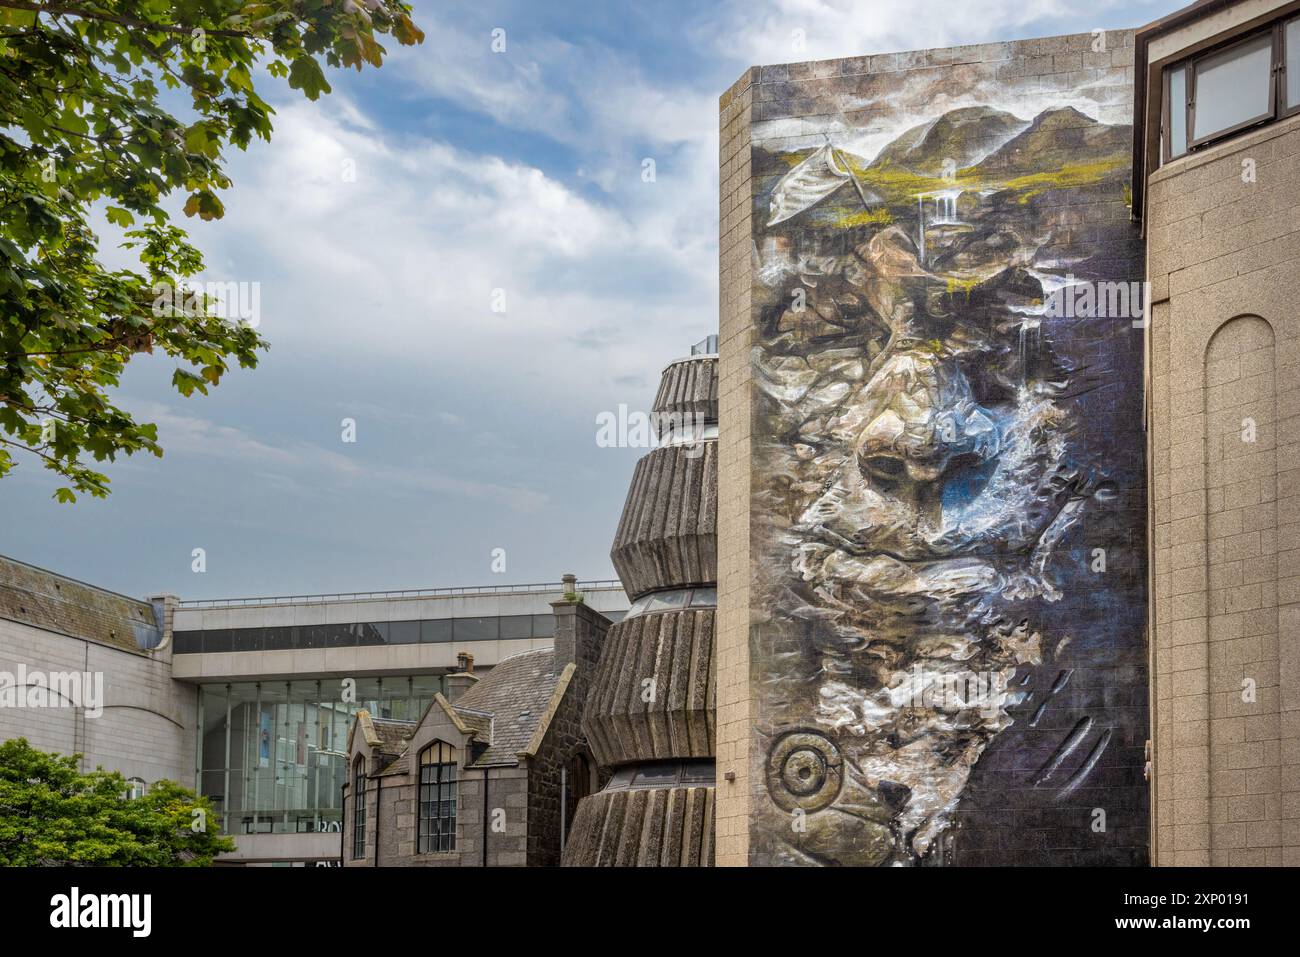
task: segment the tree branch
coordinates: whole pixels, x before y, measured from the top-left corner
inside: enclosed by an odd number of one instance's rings
[[[162,24],[79,8],[22,2],[18,0],[0,0],[0,7],[55,16],[65,15],[114,23],[122,26],[167,33],[191,35],[195,27]],[[255,39],[256,35],[247,31],[199,27],[206,35],[236,38]]]

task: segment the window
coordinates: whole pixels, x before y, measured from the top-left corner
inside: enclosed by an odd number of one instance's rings
[[[1300,111],[1300,18],[1277,22],[1269,27],[1198,54],[1165,70],[1164,157],[1168,161],[1238,132]]]
[[[132,777],[127,781],[128,786],[126,796],[129,800],[134,800],[142,798],[147,792],[147,786],[145,781],[137,777]]]
[[[452,619],[431,619],[420,622],[420,642],[425,643],[439,643],[452,641]]]
[[[354,810],[353,859],[361,859],[365,857],[366,827],[366,782],[363,757],[358,756],[353,766],[353,786]]]
[[[1168,124],[1170,136],[1169,157],[1174,158],[1185,154],[1187,150],[1187,122],[1188,102],[1186,81],[1187,71],[1185,66],[1169,72],[1169,94],[1168,101],[1170,105]]]
[[[417,853],[454,851],[456,844],[456,766],[452,746],[440,741],[435,741],[422,751],[419,758],[419,807],[417,831]]]
[[[472,618],[459,618],[453,619],[453,633],[456,641],[495,640],[499,639],[499,623],[496,617],[474,617]]]
[[[1285,24],[1283,34],[1285,91],[1286,89],[1285,106],[1288,112],[1300,109],[1300,17]]]
[[[420,639],[420,622],[416,620],[395,621],[388,625],[388,639],[391,644],[411,644],[418,643]]]
[[[500,638],[505,639],[520,639],[532,637],[532,615],[517,615],[515,616],[503,616],[500,620]]]
[[[1271,34],[1264,34],[1237,43],[1221,52],[1193,61],[1191,76],[1192,122],[1191,141],[1193,145],[1272,116],[1273,108],[1273,92],[1271,88],[1273,41]]]

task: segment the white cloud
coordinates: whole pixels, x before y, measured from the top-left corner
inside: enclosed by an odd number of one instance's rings
[[[1022,35],[1029,27],[1052,19],[1079,14],[1079,5],[1055,0],[909,0],[728,0],[706,24],[698,36],[710,35],[719,52],[750,64],[784,63],[969,44]],[[1125,5],[1116,0],[1096,0],[1087,7],[1093,13]]]
[[[245,488],[296,494],[324,488],[360,488],[387,497],[406,494],[447,496],[458,499],[489,502],[522,513],[535,513],[550,501],[547,494],[517,483],[484,482],[473,477],[457,476],[435,467],[421,455],[399,465],[377,460],[373,455],[350,454],[300,440],[277,445],[253,436],[247,431],[176,411],[167,404],[149,400],[136,400],[125,403],[139,419],[156,423],[166,454],[194,461],[218,460],[235,465],[248,477]]]
[[[504,389],[539,369],[548,372],[537,387],[574,398],[574,382],[558,373],[570,366],[576,341],[598,330],[607,347],[578,385],[590,398],[618,377],[645,370],[647,352],[658,361],[709,330],[715,320],[715,199],[703,208],[688,198],[705,190],[698,182],[641,184],[648,195],[630,210],[591,200],[534,167],[424,139],[388,134],[354,123],[355,108],[333,96],[314,104],[291,104],[278,109],[274,144],[235,159],[226,217],[215,226],[191,225],[209,255],[209,279],[261,281],[261,331],[279,348],[418,362],[500,380]],[[504,314],[491,309],[495,289],[504,290]],[[688,195],[685,212],[670,200]]]

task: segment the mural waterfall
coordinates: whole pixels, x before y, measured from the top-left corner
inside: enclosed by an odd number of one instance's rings
[[[754,574],[750,669],[758,713],[750,862],[780,864],[1146,863],[1145,500],[1142,416],[1141,252],[1125,207],[1132,129],[1100,122],[1093,102],[1053,93],[898,117],[873,156],[861,147],[865,133],[838,119],[815,147],[754,133],[754,466],[751,508]]]

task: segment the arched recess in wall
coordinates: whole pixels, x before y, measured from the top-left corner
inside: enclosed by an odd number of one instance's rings
[[[1260,747],[1278,713],[1277,516],[1277,392],[1275,335],[1271,324],[1257,315],[1242,315],[1224,322],[1211,337],[1205,351],[1205,460],[1206,532],[1205,554],[1208,720],[1210,866],[1237,865],[1233,851],[1246,847],[1243,818],[1252,799],[1263,809],[1266,795],[1247,793],[1261,784],[1244,769],[1258,765],[1249,752]]]

